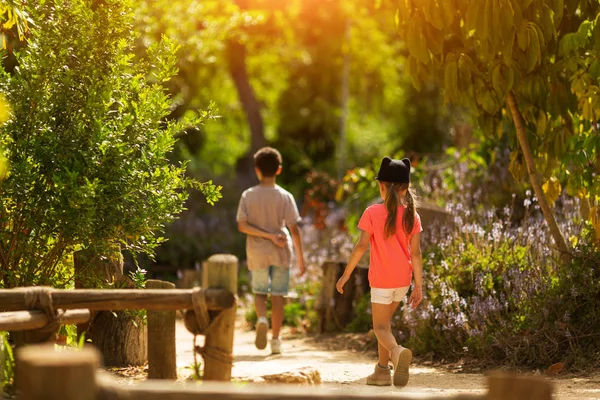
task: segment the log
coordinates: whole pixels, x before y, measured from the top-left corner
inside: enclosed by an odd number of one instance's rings
[[[100,364],[100,356],[94,348],[84,348],[79,351],[74,350],[57,352],[53,346],[43,345],[32,345],[17,350],[17,363],[16,372],[18,376],[16,382],[20,400],[95,400],[97,391],[96,380],[96,370]]]
[[[147,342],[148,364],[148,379],[177,379],[176,352],[176,310],[171,311],[147,311],[147,318],[148,340]],[[175,288],[174,284],[169,282],[157,280],[148,280],[146,283],[146,289],[167,289],[171,290]]]
[[[45,327],[48,323],[48,317],[44,312],[36,310],[31,310],[29,311],[16,311],[0,313],[0,331],[19,331],[39,329]],[[67,310],[60,317],[60,324],[75,324],[87,322],[90,317],[90,310]]]
[[[219,288],[224,289],[232,293],[237,293],[238,259],[232,255],[217,254],[210,257],[203,265],[202,280],[202,287],[206,289],[211,288]],[[205,347],[211,347],[228,354],[232,355],[233,349],[236,309],[233,305],[230,308],[220,311],[221,315],[215,326],[207,334],[205,340]],[[232,364],[228,363],[224,363],[209,357],[205,359],[203,380],[208,381],[231,381]]]
[[[138,309],[155,310],[168,310],[189,309],[193,308],[192,297],[193,289],[182,289],[164,290],[156,289],[140,290],[118,289],[85,289],[63,290],[46,288],[52,295],[53,304],[56,308],[67,309],[112,310],[134,310]],[[16,288],[14,289],[0,289],[0,310],[5,311],[28,310],[26,298],[30,288]],[[229,308],[235,304],[235,296],[230,292],[220,289],[207,289],[206,294],[207,307],[211,310],[221,310]],[[40,308],[36,306],[31,308]]]

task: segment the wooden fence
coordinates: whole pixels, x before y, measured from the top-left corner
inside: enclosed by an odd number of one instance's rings
[[[0,317],[0,331],[24,331],[46,333],[41,335],[29,335],[30,343],[44,341],[63,324],[80,324],[89,321],[92,311],[148,310],[148,359],[150,379],[176,379],[175,324],[175,310],[185,310],[185,325],[194,336],[205,335],[205,346],[195,346],[194,351],[204,359],[203,379],[208,380],[227,381],[231,379],[233,339],[235,319],[238,259],[230,255],[213,255],[204,264],[202,288],[186,289],[175,289],[173,285],[166,282],[149,280],[145,290],[118,289],[85,289],[63,290],[41,287],[31,287],[0,290]]]
[[[200,384],[166,383],[162,381],[149,381],[133,386],[116,385],[113,377],[104,372],[98,370],[100,355],[93,347],[85,348],[81,351],[59,352],[48,346],[29,346],[18,351],[17,373],[20,377],[17,384],[18,400],[107,400],[112,399],[147,400],[293,400],[377,400],[381,398],[412,399],[408,396],[403,396],[400,390],[393,397],[376,393],[370,394],[361,394],[354,391],[323,388],[258,384],[206,383]],[[486,393],[477,395],[467,394],[443,398],[447,400],[552,400],[552,388],[551,383],[541,378],[527,377],[499,374],[488,377],[488,388]],[[433,395],[429,400],[442,399]]]

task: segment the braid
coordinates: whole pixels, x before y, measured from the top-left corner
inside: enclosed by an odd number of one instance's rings
[[[405,197],[407,207],[404,214],[403,225],[404,230],[407,235],[410,235],[414,229],[416,209],[415,200],[411,188],[408,188]]]
[[[385,225],[385,232],[387,238],[395,234],[396,230],[396,222],[398,205],[398,201],[395,184],[391,183],[388,188],[385,200],[385,206],[388,213]]]

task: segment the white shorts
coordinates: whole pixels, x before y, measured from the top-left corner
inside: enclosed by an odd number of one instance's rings
[[[410,287],[409,285],[405,287],[395,288],[371,288],[371,302],[379,304],[390,304],[393,302],[399,302],[405,299],[406,296]]]

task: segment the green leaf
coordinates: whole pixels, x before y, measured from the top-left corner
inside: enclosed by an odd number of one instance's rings
[[[544,136],[546,131],[547,125],[547,117],[545,112],[541,111],[540,110],[538,117],[537,123],[536,126],[537,134],[542,137]]]
[[[540,14],[540,20],[541,28],[543,32],[545,38],[549,40],[556,38],[557,34],[555,27],[553,16],[554,16],[554,11],[546,4],[544,4],[541,9]]]
[[[483,0],[485,4],[484,12],[483,17],[483,35],[478,37],[482,39],[490,39],[491,44],[497,43],[497,41],[493,40],[495,36],[494,28],[494,2],[497,0]]]
[[[520,27],[523,21],[523,15],[521,6],[519,2],[519,0],[508,0],[510,1],[506,4],[511,7],[514,22],[513,26],[516,28]]]
[[[598,61],[597,59],[591,62],[589,69],[589,73],[596,79],[600,79],[600,61]]]
[[[413,18],[408,24],[407,35],[407,46],[410,53],[420,62],[424,64],[428,64],[430,60],[430,56],[427,47],[427,42],[425,36],[424,36],[417,18]]]
[[[479,14],[479,9],[484,7],[480,7],[481,2],[478,0],[471,0],[468,5],[467,12],[465,18],[465,24],[468,31],[477,30],[477,25]],[[476,33],[479,34],[479,32]]]
[[[513,50],[515,45],[516,35],[516,30],[513,30],[511,34],[505,42],[502,52],[503,59],[504,61],[507,65],[511,63],[512,61],[513,54]]]
[[[451,27],[454,21],[454,18],[456,14],[456,9],[453,1],[451,0],[437,0],[441,2],[443,19],[444,21],[444,27],[447,28]]]
[[[526,51],[529,46],[530,41],[530,37],[527,28],[527,22],[523,21],[520,26],[517,32],[517,39],[519,48],[523,51]]]
[[[499,0],[498,9],[497,15],[498,13],[499,22],[498,22],[500,26],[498,31],[502,33],[502,40],[506,43],[507,41],[511,41],[511,47],[514,40],[514,34],[515,30],[514,19],[514,11],[511,4],[509,0]]]
[[[594,50],[599,51],[600,51],[600,13],[596,19],[596,22],[593,30],[591,39]]]
[[[436,0],[425,0],[422,5],[422,9],[424,14],[426,18],[435,28],[439,30],[443,30],[444,26],[444,22],[442,16],[440,5],[438,4]]]
[[[552,9],[554,13],[553,17],[554,19],[554,25],[555,27],[559,26],[562,20],[564,13],[565,6],[564,4],[564,0],[550,0],[549,2]]]
[[[479,103],[486,112],[492,115],[496,113],[498,109],[498,106],[491,91],[487,91],[483,93],[483,95],[479,97],[478,101]]]
[[[426,47],[427,46],[433,55],[438,55],[442,54],[443,50],[444,40],[444,36],[443,32],[438,30],[428,23],[425,27],[425,35],[427,43]]]
[[[526,71],[529,72],[533,71],[540,63],[542,58],[541,49],[540,38],[538,32],[533,23],[527,23],[527,30],[529,37],[529,45],[527,49],[527,62]]]

